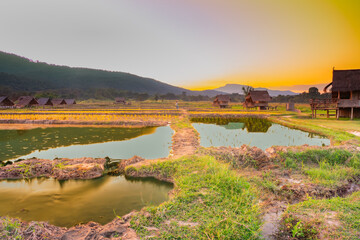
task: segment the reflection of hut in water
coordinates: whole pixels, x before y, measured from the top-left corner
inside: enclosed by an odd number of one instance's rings
[[[9,108],[14,106],[14,103],[6,96],[0,96],[0,108]]]
[[[51,106],[54,104],[52,103],[50,98],[40,98],[37,100],[40,106]]]
[[[247,108],[257,108],[260,110],[266,110],[268,107],[268,102],[270,102],[272,98],[271,98],[269,94],[266,90],[264,91],[250,91],[246,97],[245,98],[244,107]]]
[[[26,107],[28,107],[37,106],[38,104],[37,100],[33,97],[29,96],[21,96],[17,101],[17,102],[16,106],[21,108]]]
[[[217,95],[214,100],[213,103],[214,106],[217,106],[221,108],[225,108],[228,107],[229,103],[231,100],[230,96],[226,95]]]
[[[248,132],[261,132],[266,133],[268,130],[272,125],[272,123],[266,119],[258,118],[248,118],[248,119],[245,124]]]

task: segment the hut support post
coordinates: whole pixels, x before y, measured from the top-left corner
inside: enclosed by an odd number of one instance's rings
[[[329,110],[327,110],[327,118],[329,118]]]
[[[354,108],[352,106],[351,111],[351,120],[353,120],[353,110]]]
[[[339,109],[336,109],[336,117],[338,121],[339,118]]]
[[[314,118],[314,109],[312,109],[312,118]]]

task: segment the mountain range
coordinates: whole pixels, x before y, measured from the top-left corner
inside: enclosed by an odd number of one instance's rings
[[[226,84],[225,86],[214,89],[216,91],[218,91],[230,94],[235,93],[244,94],[242,87],[246,88],[250,86],[246,85],[236,84]],[[254,88],[254,90],[266,90],[268,91],[270,96],[275,97],[279,95],[296,95],[298,94],[288,90],[284,91],[280,90],[272,90],[265,88]]]
[[[0,89],[2,93],[7,92],[24,92],[55,91],[59,93],[75,92],[81,95],[82,92],[89,92],[94,93],[100,89],[104,91],[115,92],[127,91],[131,92],[152,94],[165,94],[170,93],[178,95],[185,93],[188,95],[205,95],[211,97],[221,94],[228,93],[243,93],[241,88],[246,85],[230,84],[216,89],[200,91],[194,91],[164,83],[154,79],[143,77],[128,73],[75,67],[61,66],[35,61],[12,54],[0,51]],[[283,95],[295,95],[290,91],[281,91],[269,90],[270,96]]]

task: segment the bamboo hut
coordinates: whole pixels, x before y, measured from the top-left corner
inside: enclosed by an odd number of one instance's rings
[[[64,99],[52,99],[52,102],[54,106],[62,105],[66,105],[66,103]]]
[[[21,108],[28,107],[37,106],[39,105],[37,101],[34,97],[30,96],[21,96],[17,101],[16,106]]]
[[[269,108],[268,104],[271,100],[272,99],[269,94],[268,91],[264,90],[258,91],[253,90],[255,91],[250,91],[245,98],[244,107],[247,108],[257,108],[260,110],[265,110]]]
[[[37,100],[40,106],[53,106],[53,104],[50,98],[41,98],[37,99]]]
[[[336,118],[343,117],[352,118],[360,118],[360,69],[355,69],[353,70],[333,70],[333,81],[324,88],[325,93],[329,87],[332,86],[331,92],[332,100],[331,102],[336,102]]]
[[[213,106],[218,106],[216,107],[224,108],[228,107],[231,100],[230,96],[226,95],[217,95],[214,100],[213,102]]]
[[[66,104],[68,105],[72,105],[76,104],[76,100],[74,99],[65,99]]]
[[[10,108],[14,106],[14,103],[6,96],[0,96],[0,108]]]

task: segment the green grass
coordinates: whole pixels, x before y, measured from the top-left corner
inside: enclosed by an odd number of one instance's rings
[[[322,162],[321,161],[318,168],[310,168],[304,169],[305,174],[309,176],[312,181],[317,184],[329,187],[338,186],[340,186],[342,182],[348,181],[352,179],[356,176],[360,176],[360,169],[355,169],[351,167],[347,167],[342,165],[332,165],[325,161]]]
[[[302,152],[294,152],[280,153],[284,163],[284,168],[297,170],[306,175],[313,183],[328,187],[338,187],[360,176],[360,154],[356,153],[352,153],[348,151],[340,149],[320,149],[315,150],[309,150]]]
[[[317,239],[321,233],[324,239],[359,239],[360,235],[360,192],[356,192],[349,196],[344,198],[337,197],[330,199],[317,200],[311,199],[294,205],[290,205],[283,216],[282,229],[290,235],[296,234],[296,239]]]
[[[0,239],[5,239],[20,240],[24,238],[20,235],[20,231],[21,223],[16,219],[10,219],[6,217],[4,218],[0,218]]]
[[[353,154],[348,151],[341,149],[316,149],[314,150],[309,150],[301,152],[282,152],[281,151],[280,156],[285,159],[291,159],[295,162],[300,163],[315,163],[319,164],[321,162],[325,160],[326,161],[330,164],[332,165],[339,164],[343,164],[353,156]]]
[[[260,239],[259,230],[261,223],[259,219],[259,212],[258,199],[255,191],[251,188],[249,183],[230,170],[227,165],[221,164],[212,157],[207,156],[201,157],[191,156],[175,160],[162,162],[147,166],[143,166],[138,169],[132,167],[125,169],[128,175],[135,171],[141,175],[147,175],[151,174],[164,177],[171,177],[175,183],[174,197],[170,200],[157,207],[148,207],[144,209],[148,214],[141,213],[136,215],[131,222],[131,227],[136,230],[140,237],[153,236],[153,239]],[[151,232],[151,228],[155,230]]]
[[[325,119],[312,119],[308,116],[304,117],[304,116],[297,115],[292,117],[269,117],[269,120],[284,125],[288,127],[294,128],[315,133],[325,136],[331,139],[333,144],[338,145],[346,141],[350,141],[357,140],[356,144],[359,145],[360,137],[356,137],[348,131],[360,131],[360,120],[353,121],[347,120]]]

